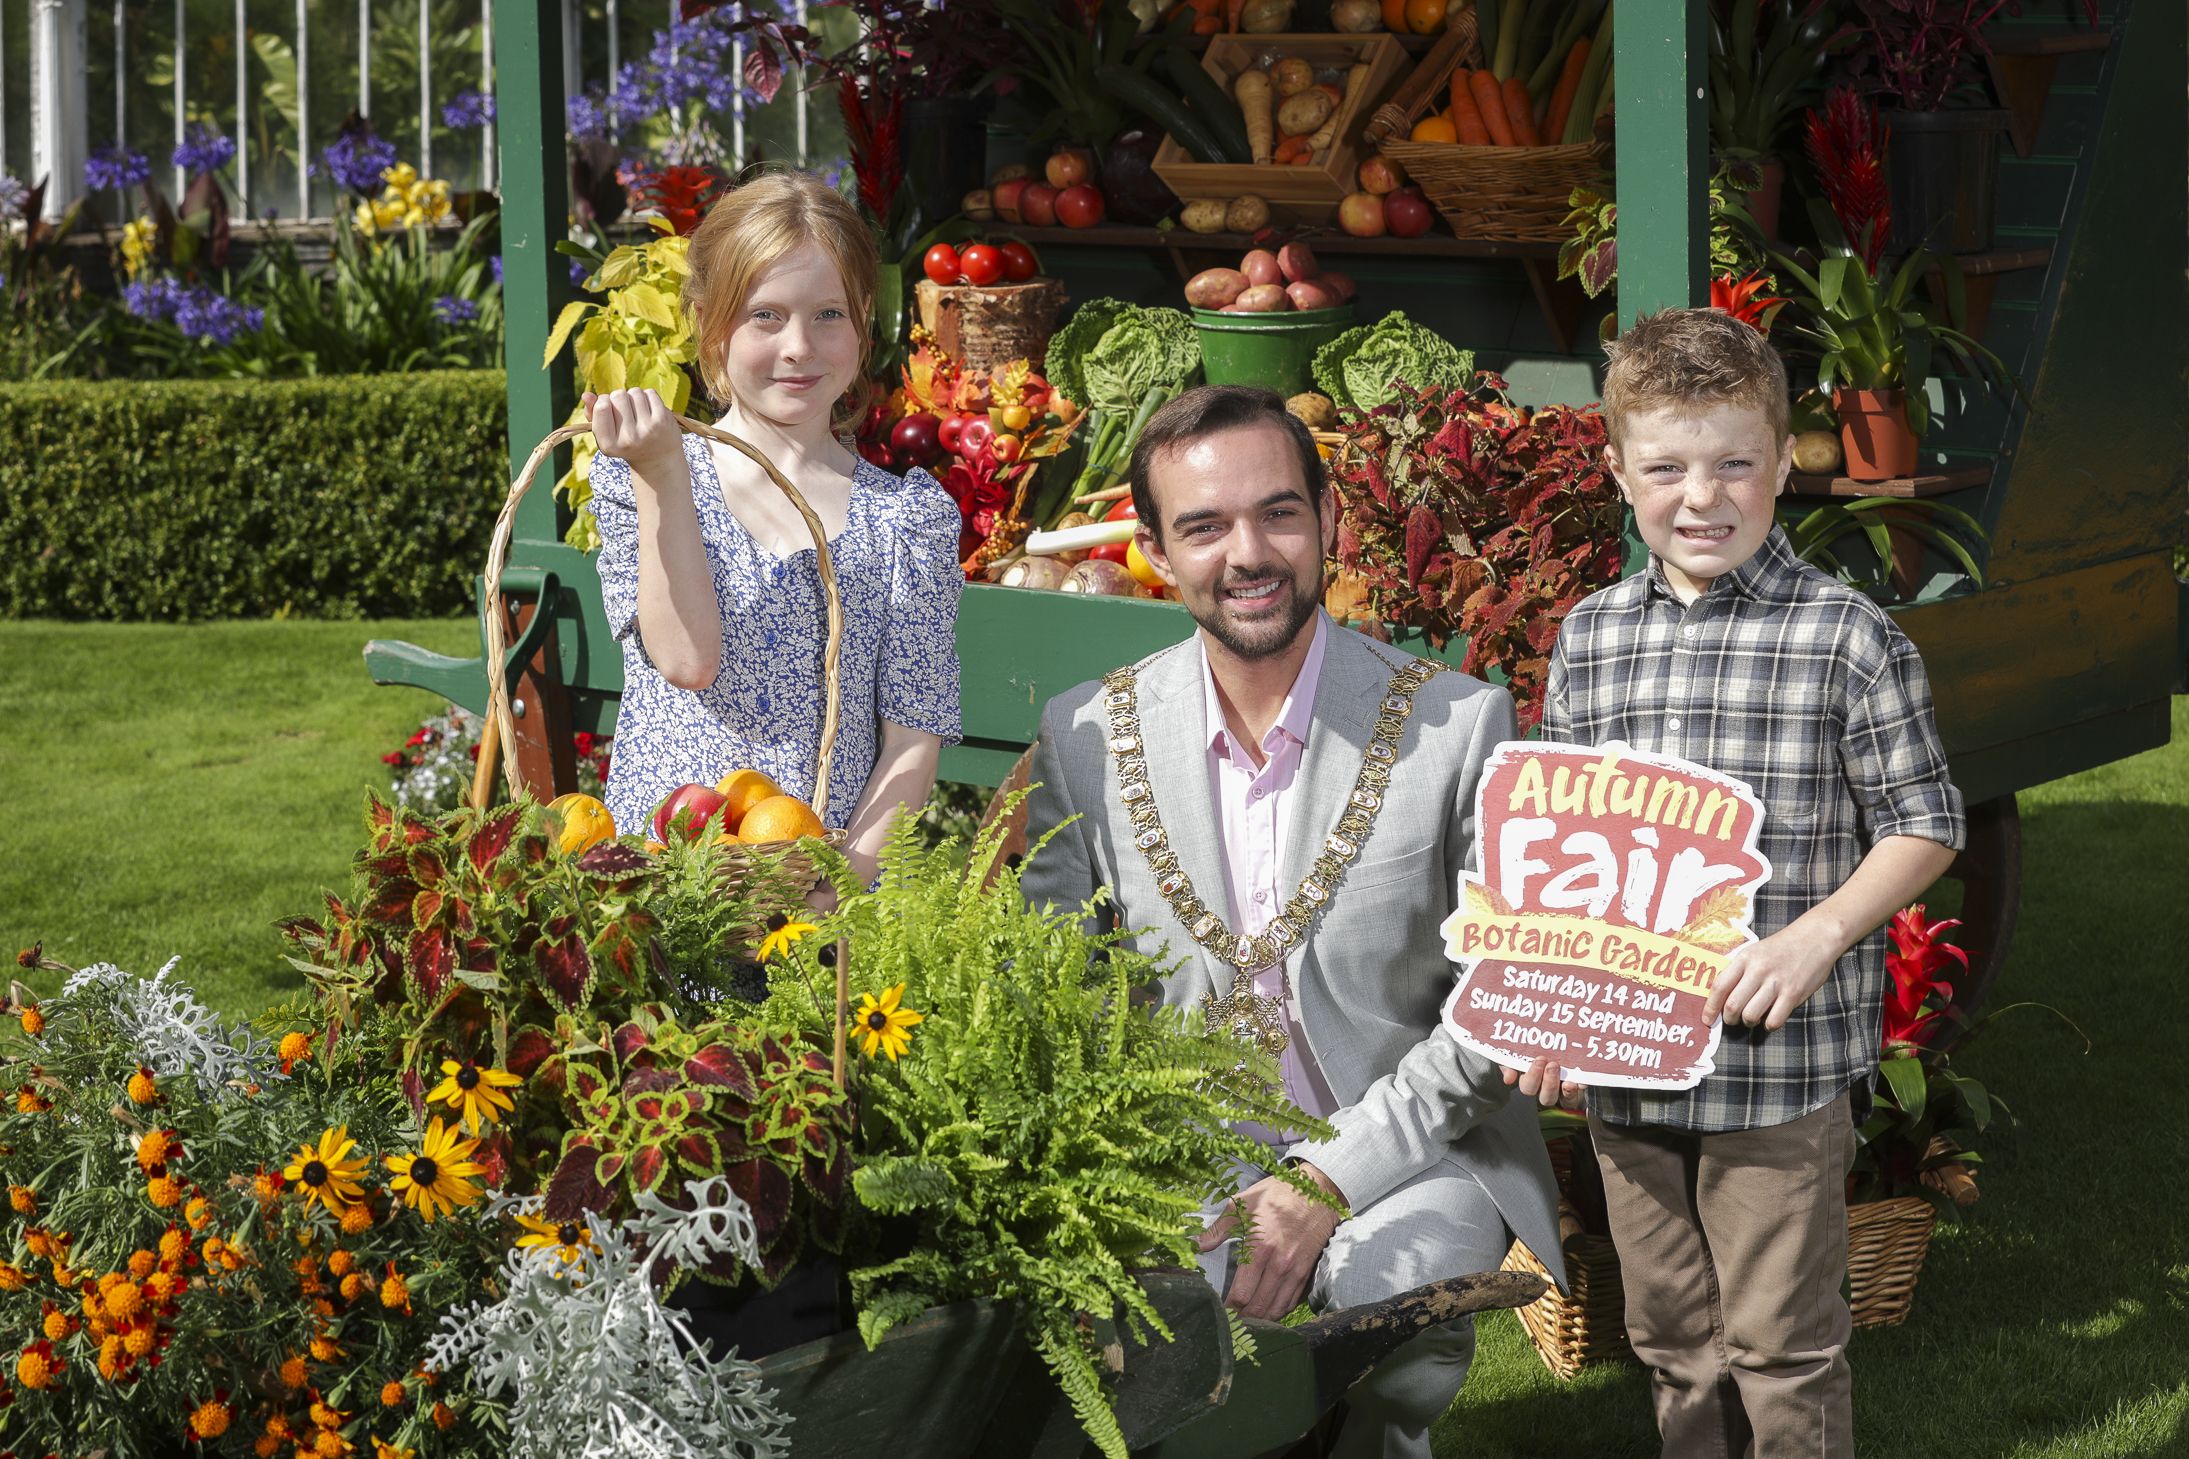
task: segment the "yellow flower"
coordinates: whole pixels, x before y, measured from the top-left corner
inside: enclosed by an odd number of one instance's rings
[[[50,1102],[41,1097],[32,1086],[27,1084],[20,1086],[17,1094],[16,1107],[19,1113],[32,1114],[42,1112],[51,1108]]]
[[[182,1203],[185,1191],[181,1181],[161,1168],[147,1183],[147,1197],[157,1208],[170,1209]]]
[[[893,1062],[909,1047],[912,1027],[924,1021],[924,1015],[899,1005],[905,985],[900,983],[887,988],[878,1001],[872,994],[862,994],[860,1006],[854,1014],[852,1033],[861,1040],[862,1054],[871,1057],[879,1050]]]
[[[796,943],[817,930],[816,925],[808,922],[787,919],[778,914],[770,919],[769,928],[757,951],[758,961],[766,962],[789,951]]]
[[[374,235],[378,229],[377,217],[378,209],[373,203],[359,202],[353,210],[353,223],[358,232],[369,237]]]
[[[294,1065],[310,1057],[312,1040],[308,1033],[298,1030],[292,1030],[281,1038],[275,1051],[284,1074],[292,1073]],[[361,228],[368,233],[373,230],[360,223]]]
[[[353,1446],[338,1430],[330,1428],[320,1430],[312,1442],[312,1449],[320,1459],[336,1459],[350,1451]]]
[[[343,1125],[322,1132],[316,1147],[302,1146],[282,1173],[288,1181],[303,1186],[307,1199],[317,1199],[337,1218],[365,1198],[359,1179],[368,1167],[367,1157],[350,1155],[356,1146]]]
[[[35,1005],[25,1006],[20,1015],[20,1023],[26,1035],[35,1038],[41,1035],[45,1026],[45,1017]]]
[[[127,277],[134,279],[150,260],[157,241],[157,228],[153,219],[147,214],[124,224],[120,246]]]
[[[382,176],[384,182],[390,191],[407,191],[418,179],[419,175],[414,165],[408,163],[400,162],[384,170]]]
[[[110,1381],[116,1380],[126,1360],[122,1339],[117,1335],[108,1335],[100,1341],[98,1351],[98,1367],[102,1377]]]
[[[590,1230],[580,1222],[553,1223],[540,1218],[519,1213],[516,1218],[527,1233],[517,1239],[518,1248],[555,1248],[557,1272],[583,1266],[586,1256],[594,1250]]]
[[[131,1357],[142,1357],[149,1355],[157,1345],[157,1327],[153,1322],[146,1320],[129,1326],[123,1334],[124,1349]]]
[[[0,1291],[21,1291],[27,1284],[28,1279],[23,1271],[12,1263],[0,1261]]]
[[[173,1298],[183,1287],[188,1279],[171,1272],[154,1272],[144,1281],[143,1288],[155,1302],[164,1304]]]
[[[365,1233],[371,1229],[375,1220],[372,1205],[367,1201],[344,1208],[340,1216],[339,1225],[343,1234],[353,1236]]]
[[[374,1436],[373,1439],[375,1459],[416,1459],[416,1450],[408,1448],[399,1448]],[[401,1385],[389,1385],[399,1389]]]
[[[19,1384],[26,1389],[38,1390],[52,1386],[57,1378],[59,1366],[50,1356],[34,1347],[23,1351],[18,1359],[16,1370]]]
[[[229,1407],[224,1403],[217,1401],[209,1401],[195,1408],[189,1419],[189,1428],[192,1435],[201,1440],[218,1438],[228,1430],[232,1417]]]
[[[193,1231],[202,1231],[213,1220],[213,1213],[209,1203],[201,1196],[190,1198],[184,1208],[185,1219]]]
[[[152,1104],[158,1097],[156,1078],[150,1069],[140,1066],[127,1081],[126,1092],[132,1102],[139,1105]]]
[[[125,1280],[107,1289],[104,1295],[104,1304],[107,1315],[116,1323],[124,1323],[136,1315],[143,1307],[142,1291],[135,1283]]]
[[[341,1357],[341,1350],[338,1345],[332,1338],[322,1335],[312,1338],[308,1346],[312,1357],[321,1362],[335,1362]]]
[[[444,1210],[452,1212],[477,1200],[483,1190],[470,1179],[484,1173],[472,1157],[477,1151],[477,1141],[463,1141],[437,1117],[428,1126],[419,1153],[387,1157],[384,1162],[393,1177],[390,1188],[431,1222]]]
[[[128,1273],[131,1278],[141,1282],[150,1277],[158,1267],[159,1257],[154,1251],[139,1249],[131,1254],[126,1263]]]
[[[180,1262],[188,1253],[190,1245],[188,1236],[178,1227],[171,1226],[159,1237],[158,1248],[159,1259],[168,1263]]]
[[[445,1104],[460,1115],[460,1126],[476,1135],[485,1125],[498,1122],[502,1112],[513,1110],[513,1101],[502,1090],[522,1085],[522,1078],[497,1068],[483,1068],[469,1061],[446,1060],[440,1065],[445,1078],[427,1095],[428,1102]]]
[[[49,1340],[57,1343],[65,1340],[73,1330],[73,1325],[68,1315],[57,1308],[53,1308],[46,1312],[42,1320],[42,1331]]]
[[[345,1412],[333,1409],[316,1396],[307,1411],[315,1426],[322,1428],[339,1428],[349,1415]]]
[[[12,1184],[9,1188],[9,1198],[12,1208],[19,1214],[26,1216],[35,1216],[37,1211],[37,1195],[33,1188]]]

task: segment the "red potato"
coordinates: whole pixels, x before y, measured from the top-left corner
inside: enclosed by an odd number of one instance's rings
[[[1241,261],[1240,270],[1252,286],[1281,285],[1285,280],[1277,255],[1266,249],[1254,249],[1245,254]]]
[[[1322,279],[1303,279],[1295,281],[1286,287],[1286,292],[1294,308],[1302,311],[1337,307],[1342,301],[1335,291],[1327,287]]]
[[[1323,272],[1316,282],[1333,291],[1341,303],[1353,300],[1357,293],[1357,286],[1348,274],[1335,270]]]
[[[1315,278],[1319,272],[1318,263],[1311,249],[1305,243],[1294,242],[1283,245],[1278,254],[1279,267],[1285,282],[1294,283]]]
[[[1272,283],[1253,286],[1243,293],[1234,302],[1234,307],[1241,313],[1289,312],[1294,307],[1291,299],[1282,285]]]
[[[1248,278],[1241,271],[1225,268],[1211,268],[1196,275],[1185,285],[1185,298],[1190,306],[1209,309],[1221,309],[1235,302],[1250,286]]]

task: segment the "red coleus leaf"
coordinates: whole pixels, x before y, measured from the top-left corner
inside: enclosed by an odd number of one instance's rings
[[[546,928],[530,950],[535,971],[554,999],[566,1010],[575,1010],[586,1001],[594,976],[593,966],[583,938],[570,918],[558,918]]]
[[[475,872],[484,873],[500,857],[512,838],[523,814],[522,807],[512,807],[488,819],[473,832],[466,848],[466,853]]]
[[[418,890],[417,885],[406,878],[398,878],[383,883],[374,889],[370,900],[364,909],[364,915],[368,920],[385,923],[408,923],[411,919],[411,902]]]
[[[586,851],[577,861],[578,868],[590,875],[617,880],[649,872],[653,866],[650,859],[637,849],[612,841],[598,844]]]
[[[646,1029],[634,1022],[626,1022],[613,1031],[611,1042],[618,1061],[628,1062],[633,1056],[649,1047],[651,1041]]]
[[[546,1031],[537,1027],[528,1026],[518,1030],[509,1043],[505,1065],[509,1072],[520,1077],[529,1077],[558,1047]]]
[[[1441,525],[1435,513],[1426,506],[1417,504],[1408,514],[1404,531],[1404,556],[1409,584],[1418,584],[1421,580],[1431,553],[1441,540]]]
[[[695,1085],[727,1088],[749,1099],[755,1090],[752,1078],[742,1062],[733,1051],[720,1044],[710,1044],[697,1051],[684,1064],[681,1075]]]
[[[445,929],[438,927],[423,927],[413,933],[406,948],[405,965],[410,977],[428,999],[437,998],[443,990],[455,966],[450,936]]]
[[[610,1203],[609,1189],[598,1177],[596,1168],[597,1150],[589,1138],[574,1135],[567,1143],[549,1180],[543,1203],[543,1213],[547,1219],[560,1222],[579,1219],[587,1211],[605,1211]]]
[[[588,1102],[600,1096],[608,1087],[606,1078],[593,1066],[581,1063],[573,1063],[567,1069],[567,1086],[571,1095],[581,1102]]]
[[[648,1191],[657,1190],[670,1167],[666,1152],[660,1146],[646,1145],[634,1152],[631,1161],[632,1178],[637,1188]]]
[[[778,1167],[762,1159],[748,1159],[725,1167],[722,1173],[732,1189],[750,1208],[759,1245],[765,1250],[780,1236],[789,1218],[793,1187],[790,1177]]]
[[[421,889],[413,899],[411,905],[411,918],[416,927],[423,928],[434,923],[439,919],[444,903],[444,896],[439,890]]]

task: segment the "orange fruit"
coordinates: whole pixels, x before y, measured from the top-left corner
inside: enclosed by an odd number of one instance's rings
[[[763,772],[749,769],[735,769],[716,783],[715,789],[727,802],[720,813],[720,823],[723,830],[734,834],[738,832],[745,814],[761,801],[784,794],[783,788]]]
[[[1404,33],[1407,28],[1407,0],[1381,0],[1382,17],[1386,30],[1397,33]]]
[[[1456,143],[1458,139],[1457,127],[1448,119],[1440,114],[1432,114],[1417,122],[1410,133],[1409,140],[1416,143]]]
[[[612,817],[603,803],[594,797],[574,793],[556,797],[548,808],[560,817],[561,827],[558,838],[558,848],[564,854],[579,854],[599,843],[613,838],[617,833]]]
[[[1436,32],[1444,26],[1447,12],[1447,0],[1405,0],[1404,11],[1408,29],[1415,34],[1427,35]]]
[[[825,829],[820,819],[807,804],[793,796],[777,795],[761,800],[748,811],[740,826],[739,839],[748,844],[761,844],[794,840],[801,837],[822,835]]]

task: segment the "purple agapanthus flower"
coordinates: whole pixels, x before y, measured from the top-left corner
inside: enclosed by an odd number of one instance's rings
[[[497,287],[504,282],[504,262],[501,255],[496,254],[489,260],[490,272]]]
[[[459,130],[475,129],[497,120],[495,97],[467,87],[442,107],[441,115],[445,126]]]
[[[22,182],[11,174],[0,172],[0,219],[21,215],[28,202],[28,190]]]
[[[126,284],[123,291],[125,306],[132,315],[156,322],[170,323],[189,340],[224,346],[232,344],[241,333],[260,331],[264,321],[264,309],[240,305],[236,301],[202,286],[184,286],[166,277]]]
[[[237,151],[236,143],[216,128],[202,123],[195,123],[186,130],[184,141],[175,147],[172,154],[172,165],[193,173],[217,171],[233,160]]]
[[[148,180],[152,172],[148,157],[117,145],[94,149],[82,168],[84,185],[90,191],[131,188]]]
[[[602,100],[591,94],[580,94],[569,98],[566,104],[566,121],[570,134],[578,141],[605,140],[609,123],[608,112]]]
[[[395,145],[365,130],[341,134],[323,151],[322,158],[328,173],[339,185],[348,191],[369,196],[378,194],[383,187],[385,171],[396,163],[397,153]]]
[[[475,301],[452,295],[443,295],[435,300],[434,309],[437,317],[442,324],[451,326],[476,322],[479,316],[479,307]]]

